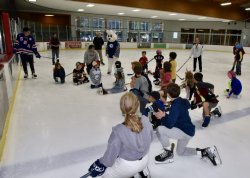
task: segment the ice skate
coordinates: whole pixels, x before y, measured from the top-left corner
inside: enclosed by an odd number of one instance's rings
[[[103,95],[103,91],[102,87],[99,87],[98,89],[98,93],[101,95]]]
[[[24,75],[24,79],[27,79],[28,78],[28,74],[26,72]]]
[[[174,156],[173,151],[172,151],[165,149],[164,148],[164,152],[159,155],[155,157],[155,164],[163,164],[170,163],[174,162],[174,158],[173,160]]]
[[[37,77],[37,76],[34,72],[32,75],[33,80],[34,79],[38,78]]]
[[[221,107],[220,106],[216,108],[211,112],[214,116],[221,117],[222,113],[221,112]]]
[[[216,166],[222,164],[222,161],[219,154],[218,150],[216,146],[212,147],[210,147],[203,149],[198,149],[196,150],[201,151],[201,153],[202,159],[206,158],[210,160],[214,166]]]

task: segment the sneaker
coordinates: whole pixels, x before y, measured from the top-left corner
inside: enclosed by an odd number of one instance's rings
[[[32,78],[37,78],[37,76],[34,72],[32,75]]]
[[[52,65],[55,65],[55,61],[52,61]]]
[[[26,72],[24,75],[25,80],[26,79],[28,78],[28,74]]]
[[[162,164],[167,163],[171,163],[175,160],[173,160],[174,155],[172,151],[165,149],[164,148],[164,152],[159,155],[155,157],[155,163]]]
[[[204,120],[202,124],[203,129],[204,128],[208,126],[210,122],[210,116],[206,116],[205,115]]]

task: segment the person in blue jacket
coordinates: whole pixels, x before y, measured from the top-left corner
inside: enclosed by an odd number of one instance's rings
[[[34,39],[29,28],[28,27],[24,27],[23,29],[23,33],[18,34],[15,42],[14,51],[15,52],[18,54],[20,54],[22,64],[24,73],[24,77],[25,79],[29,77],[28,76],[27,63],[29,63],[32,74],[32,78],[36,78],[37,76],[35,73],[34,63],[33,56],[33,52],[37,58],[39,58],[41,57],[37,50],[36,44]]]
[[[232,71],[228,71],[227,75],[229,79],[231,79],[228,85],[229,87],[229,89],[226,89],[225,94],[226,92],[227,98],[229,98],[233,95],[237,97],[240,96],[240,95],[242,91],[242,85],[239,79],[236,78],[236,73]]]
[[[188,156],[197,155],[197,152],[200,152],[202,157],[206,156],[211,154],[209,147],[204,149],[198,148],[194,148],[186,147],[195,134],[195,127],[193,124],[189,115],[188,109],[190,109],[190,104],[187,99],[182,99],[184,98],[179,97],[180,93],[180,87],[176,84],[172,83],[167,86],[167,94],[171,101],[171,105],[170,109],[169,114],[167,114],[159,109],[155,114],[156,118],[161,120],[161,125],[157,129],[157,136],[162,145],[165,151],[159,155],[155,157],[155,163],[168,163],[173,162],[173,156],[174,158],[173,150],[167,149],[170,145],[169,139],[177,139],[177,154],[183,156]],[[216,165],[212,157],[213,164]]]

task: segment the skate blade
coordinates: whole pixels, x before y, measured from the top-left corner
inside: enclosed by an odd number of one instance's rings
[[[213,152],[215,155],[216,156],[215,159],[217,165],[221,165],[222,164],[222,160],[220,156],[219,152],[216,146],[214,146],[213,151],[215,152]]]
[[[168,160],[160,162],[155,160],[155,164],[167,164],[175,162],[174,161],[174,159],[168,159]]]

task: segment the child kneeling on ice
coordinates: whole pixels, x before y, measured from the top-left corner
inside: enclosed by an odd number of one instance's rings
[[[65,83],[65,71],[64,69],[58,61],[55,63],[55,66],[53,72],[53,76],[56,83],[59,83],[58,79],[59,77],[60,81],[62,84]]]
[[[237,97],[237,99],[240,95],[242,90],[242,85],[239,79],[236,78],[236,73],[232,71],[228,71],[227,75],[229,79],[231,79],[228,84],[229,87],[230,88],[225,90],[225,94],[227,95],[227,98],[230,98],[231,95],[232,97],[232,95]]]
[[[92,69],[91,69],[89,74],[90,76],[91,81],[92,83],[90,87],[92,88],[90,89],[98,88],[102,87],[101,77],[102,77],[101,71],[99,67],[99,64],[95,61],[93,61],[92,64]]]
[[[171,101],[171,105],[170,109],[169,114],[167,114],[159,109],[158,112],[154,113],[157,119],[161,120],[161,125],[157,129],[157,136],[161,144],[164,149],[164,152],[155,157],[155,163],[168,163],[173,162],[174,155],[173,150],[174,152],[174,144],[171,145],[171,149],[169,149],[170,145],[170,139],[174,139],[177,140],[177,149],[176,151],[178,155],[183,156],[194,156],[200,151],[201,157],[205,157],[209,159],[214,165],[221,164],[221,160],[218,152],[216,147],[212,148],[207,147],[203,149],[199,148],[192,148],[187,146],[190,140],[194,137],[195,133],[195,127],[193,124],[189,115],[188,109],[190,109],[190,104],[188,100],[183,98],[179,97],[180,93],[180,87],[176,84],[170,83],[167,88],[167,94]],[[213,149],[213,151],[210,150]]]
[[[87,77],[85,72],[84,71],[84,64],[79,62],[76,63],[76,67],[73,71],[73,81],[75,85],[79,85],[84,83],[88,83],[89,82],[88,77]]]

